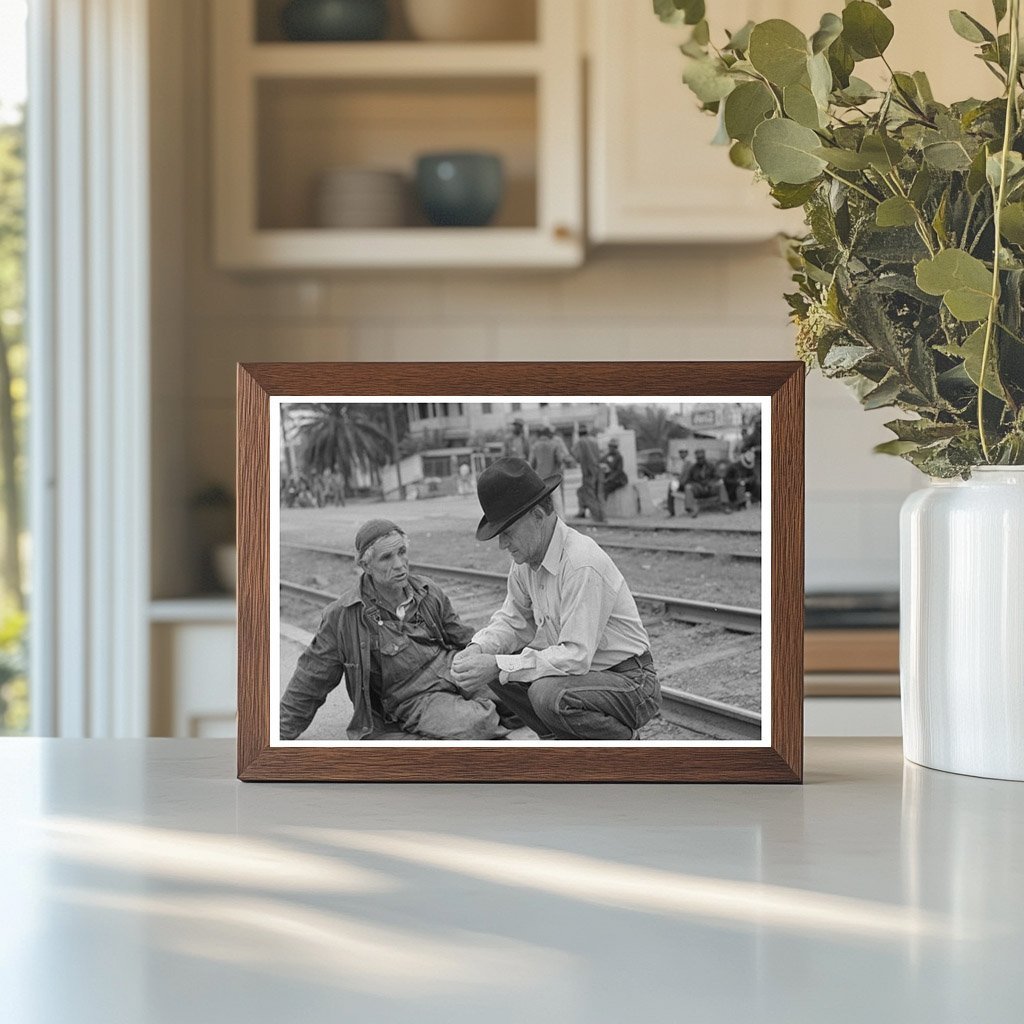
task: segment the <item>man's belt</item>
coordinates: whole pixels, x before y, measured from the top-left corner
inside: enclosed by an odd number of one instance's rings
[[[639,668],[644,668],[653,666],[653,659],[650,651],[646,651],[640,654],[631,656],[619,663],[605,670],[610,672],[623,673]]]

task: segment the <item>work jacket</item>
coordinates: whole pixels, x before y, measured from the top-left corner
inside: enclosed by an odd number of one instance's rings
[[[355,740],[367,737],[375,730],[371,692],[372,653],[375,645],[384,658],[390,653],[381,647],[381,632],[376,605],[364,578],[325,609],[317,632],[299,659],[292,677],[281,699],[280,732],[282,741],[296,739],[304,732],[329,694],[343,678],[354,709],[347,731],[348,738]],[[469,644],[473,631],[461,623],[444,591],[429,578],[410,574],[409,583],[424,620],[441,650],[461,650]]]

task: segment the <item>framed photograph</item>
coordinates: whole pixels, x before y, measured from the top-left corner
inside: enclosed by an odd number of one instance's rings
[[[797,362],[609,363],[328,363],[250,364],[238,366],[238,775],[244,781],[801,782],[802,775],[803,519],[803,365]]]

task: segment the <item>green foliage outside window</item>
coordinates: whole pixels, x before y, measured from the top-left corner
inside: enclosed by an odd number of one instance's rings
[[[24,333],[25,183],[24,144],[24,119],[20,117],[11,123],[0,121],[0,734],[24,732],[28,725],[28,692],[25,644],[27,618],[25,613],[23,549],[24,541],[24,459],[28,396],[26,384],[27,356]]]

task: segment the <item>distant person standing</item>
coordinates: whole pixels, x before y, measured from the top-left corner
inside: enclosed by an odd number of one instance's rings
[[[530,453],[530,443],[524,429],[524,421],[520,418],[515,418],[512,422],[510,432],[505,435],[503,446],[503,457],[517,457],[529,461]]]
[[[560,473],[563,461],[561,451],[553,436],[553,430],[549,424],[543,423],[539,429],[539,438],[533,443],[528,461],[530,465],[543,480]],[[557,488],[552,495],[556,513],[564,516],[560,493]]]
[[[588,509],[596,522],[604,522],[605,516],[603,505],[601,479],[601,459],[597,440],[590,436],[587,425],[580,425],[579,430],[579,439],[572,451],[573,458],[579,464],[582,474],[582,482],[577,491],[579,509],[576,518],[585,518]]]
[[[667,499],[667,512],[670,517],[675,517],[675,508],[676,494],[682,494],[685,480],[694,461],[690,456],[689,449],[682,448],[677,452],[681,463],[677,479],[669,481]]]

